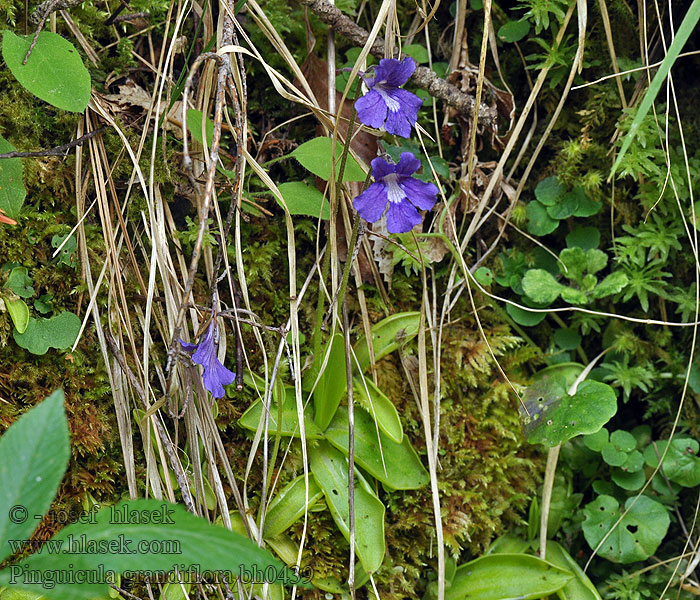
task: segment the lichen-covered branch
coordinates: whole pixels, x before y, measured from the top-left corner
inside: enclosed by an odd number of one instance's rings
[[[419,65],[411,78],[412,82],[429,93],[434,97],[443,100],[465,116],[471,117],[474,110],[475,100],[473,96],[463,93],[460,89],[441,78],[434,71]],[[334,6],[325,0],[301,0],[302,4],[306,6],[323,22],[357,46],[363,46],[369,38],[369,33]],[[497,110],[482,103],[479,110],[479,122],[490,128],[496,128]],[[377,58],[384,58],[384,39],[377,37],[370,50],[371,54]]]

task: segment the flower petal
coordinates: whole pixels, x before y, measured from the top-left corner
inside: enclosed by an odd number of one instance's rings
[[[415,207],[406,198],[403,201],[390,204],[387,214],[387,231],[391,233],[404,233],[412,230],[414,226],[420,223],[422,219]]]
[[[373,176],[377,182],[381,179],[392,173],[396,172],[396,165],[387,161],[380,157],[376,157],[371,161],[372,173]]]
[[[429,210],[433,208],[437,200],[438,188],[432,183],[428,182],[424,182],[412,177],[408,177],[399,182],[400,187],[402,187],[411,203],[423,210]]]
[[[385,81],[388,86],[397,87],[406,83],[416,69],[416,62],[410,57],[406,57],[401,61],[392,58],[388,59],[381,59],[379,65],[375,68],[376,82]]]
[[[181,339],[179,339],[179,343],[181,344],[182,349],[188,352],[193,352],[197,350],[198,346],[197,344],[189,343],[186,342]]]
[[[403,152],[400,156],[399,162],[396,166],[396,173],[401,176],[408,177],[420,169],[421,163],[419,159],[411,152]]]
[[[223,365],[215,358],[213,362],[204,369],[203,378],[204,387],[211,392],[214,398],[220,398],[225,395],[225,391],[222,385],[229,385],[235,381],[236,375]]]
[[[359,119],[363,124],[377,129],[382,127],[387,117],[388,108],[383,98],[377,91],[371,89],[364,95],[355,102],[355,108]]]
[[[354,207],[363,219],[371,223],[373,223],[380,219],[385,209],[388,202],[387,187],[384,183],[379,182],[373,184],[366,190],[354,199],[353,203]]]

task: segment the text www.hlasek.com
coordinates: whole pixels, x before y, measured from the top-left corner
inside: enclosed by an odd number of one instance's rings
[[[75,536],[71,534],[66,539],[36,540],[7,540],[14,554],[15,553],[28,548],[34,553],[40,554],[45,551],[49,554],[182,554],[181,541],[176,539],[156,540],[140,540],[136,542],[120,534],[117,539],[107,540],[88,539],[86,534]]]

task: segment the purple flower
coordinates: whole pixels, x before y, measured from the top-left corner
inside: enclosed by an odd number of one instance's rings
[[[382,59],[375,69],[373,78],[364,78],[370,90],[355,102],[355,107],[358,117],[363,124],[377,129],[383,126],[387,132],[406,138],[410,136],[412,127],[416,124],[418,110],[422,104],[422,100],[414,94],[398,87],[406,83],[415,70],[417,65],[411,57],[406,57],[401,61],[394,59]]]
[[[379,156],[371,162],[375,182],[369,188],[354,199],[354,206],[362,218],[371,223],[381,219],[388,202],[387,221],[387,230],[391,233],[402,233],[410,231],[413,227],[421,222],[422,218],[416,209],[430,210],[435,205],[438,189],[433,183],[426,183],[410,176],[422,166],[420,162],[411,152],[403,152],[398,164],[389,163]]]
[[[209,390],[214,398],[222,398],[225,394],[223,386],[232,384],[234,382],[236,375],[224,366],[217,358],[218,344],[218,340],[215,341],[215,323],[216,319],[212,318],[211,324],[199,344],[192,344],[179,340],[183,349],[189,352],[194,352],[192,359],[195,363],[204,366],[203,379],[204,387]]]

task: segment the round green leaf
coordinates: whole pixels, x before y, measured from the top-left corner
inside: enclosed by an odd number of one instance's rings
[[[522,280],[522,286],[524,291],[529,298],[535,302],[547,305],[555,301],[559,296],[562,286],[557,281],[549,272],[542,269],[533,269],[526,272]]]
[[[638,450],[634,450],[627,455],[627,460],[622,467],[623,470],[631,473],[638,472],[642,470],[644,465],[644,460],[642,455]]]
[[[628,491],[635,491],[641,489],[645,481],[645,475],[643,471],[637,471],[633,472],[624,470],[619,468],[613,468],[611,471],[611,477],[614,483],[620,487]]]
[[[530,30],[530,25],[528,20],[521,20],[519,21],[510,21],[506,23],[501,27],[499,29],[497,34],[500,40],[511,43],[520,41],[522,39],[527,36]]]
[[[560,220],[568,218],[575,214],[579,204],[577,196],[571,193],[568,193],[561,197],[552,205],[546,206],[547,214],[554,219]]]
[[[490,286],[494,279],[494,275],[492,271],[488,268],[483,266],[478,268],[474,274],[475,279],[483,286]]]
[[[566,239],[567,247],[571,248],[578,247],[587,250],[599,247],[600,240],[600,229],[593,227],[579,227],[567,234]]]
[[[285,200],[290,214],[295,215],[307,215],[312,217],[319,218],[326,220],[330,219],[330,213],[329,198],[324,199],[323,194],[317,189],[302,182],[287,182],[279,185],[278,188]]]
[[[34,289],[32,286],[33,280],[29,277],[27,267],[15,267],[11,271],[5,286],[17,295],[23,298],[28,298],[34,295]]]
[[[556,177],[548,177],[537,184],[535,191],[535,197],[540,203],[546,206],[552,206],[563,196],[565,189]]]
[[[582,339],[579,333],[575,329],[569,328],[561,328],[554,332],[554,340],[557,345],[564,350],[572,350],[576,348],[580,345]]]
[[[307,169],[315,175],[327,181],[331,178],[331,160],[333,145],[333,140],[328,137],[317,137],[306,142],[297,147],[290,155],[294,157]],[[366,177],[365,173],[359,164],[352,155],[348,155],[343,177],[343,181],[364,181]],[[344,146],[337,140],[335,149],[336,163],[336,177],[340,166]]]
[[[604,427],[598,431],[594,433],[587,435],[583,436],[584,445],[591,450],[598,452],[601,452],[603,448],[608,445],[608,430]]]
[[[647,559],[654,553],[667,533],[670,521],[667,511],[661,504],[646,496],[632,497],[627,500],[624,512],[612,496],[602,495],[584,508],[585,520],[582,526],[585,538],[591,548],[595,549],[615,525],[621,516],[621,521],[607,537],[598,552],[600,556],[614,562],[626,564]]]
[[[531,415],[534,425],[527,439],[532,443],[543,443],[551,448],[580,434],[589,434],[597,431],[610,420],[617,410],[617,401],[615,393],[609,385],[594,381],[585,381],[578,386],[576,394],[572,396],[564,395],[560,401],[552,402],[544,406],[542,411]]]
[[[602,203],[590,199],[586,194],[584,189],[580,186],[576,186],[571,192],[577,196],[578,200],[578,206],[574,214],[575,217],[588,217],[597,214],[602,209]]]
[[[81,321],[79,317],[71,312],[66,311],[49,319],[38,319],[30,318],[29,323],[25,331],[21,333],[16,330],[13,331],[13,338],[19,346],[39,355],[45,354],[49,348],[67,349],[76,341],[81,325]]]
[[[696,440],[689,438],[673,439],[663,462],[664,473],[668,479],[685,487],[694,487],[700,484],[700,460],[697,456],[699,444]],[[656,467],[669,441],[660,441],[656,443],[656,448],[652,444],[644,450],[644,459],[649,466]]]
[[[532,201],[527,204],[526,210],[528,218],[528,222],[527,229],[532,235],[541,236],[551,233],[557,229],[559,222],[549,216],[544,205],[537,201]]]
[[[630,452],[636,448],[636,440],[632,434],[624,430],[615,430],[610,437],[610,441],[617,449],[627,453]]]
[[[423,46],[419,44],[410,44],[401,48],[405,54],[412,57],[418,64],[428,63],[429,57],[427,49]]]
[[[13,75],[23,87],[41,99],[58,108],[72,112],[83,113],[90,99],[91,85],[90,76],[76,48],[68,41],[59,35],[43,30],[26,64],[22,64],[33,39],[33,35],[19,37],[9,30],[4,32],[2,52],[4,59]]]
[[[531,312],[520,308],[510,304],[506,304],[506,311],[508,314],[517,324],[530,327],[538,324],[543,321],[546,316],[546,312]]]
[[[18,158],[0,159],[0,209],[9,217],[14,219],[18,216],[26,196],[26,190],[23,183],[23,166],[20,158]],[[7,153],[16,151],[16,148],[6,140],[0,136],[0,153]]]
[[[617,449],[614,445],[609,443],[602,448],[601,454],[604,460],[608,465],[616,467],[622,466],[627,460],[627,454],[623,451]]]

